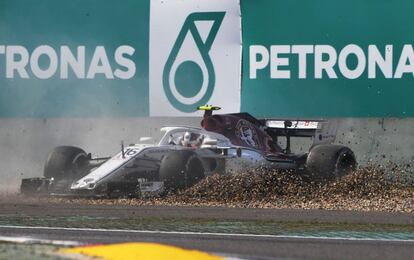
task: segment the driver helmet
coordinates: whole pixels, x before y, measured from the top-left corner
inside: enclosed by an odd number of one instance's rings
[[[189,132],[185,132],[183,136],[183,138],[182,142],[183,146],[189,146],[190,144],[191,134]]]

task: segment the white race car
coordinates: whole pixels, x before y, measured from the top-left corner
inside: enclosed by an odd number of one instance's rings
[[[220,108],[211,106],[199,107],[206,112],[202,121],[202,128],[175,126],[162,128],[163,136],[157,144],[141,143],[125,147],[121,144],[121,151],[112,157],[102,158],[93,158],[80,148],[71,146],[60,146],[55,148],[48,157],[44,169],[44,177],[22,179],[21,192],[27,194],[106,196],[112,197],[160,195],[167,191],[183,189],[191,186],[206,176],[213,174],[236,174],[241,171],[262,167],[274,169],[292,169],[318,178],[329,179],[343,176],[356,166],[356,160],[353,152],[348,147],[332,144],[336,135],[336,124],[324,121],[305,121],[259,120],[246,113],[213,115],[212,111]],[[300,154],[291,154],[290,137],[313,137],[313,143],[308,152]],[[286,145],[283,150],[278,143],[279,136],[286,137]],[[141,141],[147,141],[151,138],[142,138]]]

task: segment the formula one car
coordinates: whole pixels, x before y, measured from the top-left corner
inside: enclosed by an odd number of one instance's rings
[[[331,144],[335,140],[337,128],[335,122],[321,121],[301,121],[257,119],[247,113],[223,114],[212,114],[220,107],[210,106],[201,106],[199,110],[204,110],[204,116],[201,122],[202,128],[175,126],[162,127],[163,136],[157,144],[141,143],[125,147],[121,144],[121,151],[112,157],[94,158],[80,148],[71,146],[59,146],[52,151],[45,163],[43,178],[31,178],[23,179],[21,185],[21,193],[26,194],[105,196],[111,197],[159,195],[167,191],[184,189],[193,185],[206,176],[213,174],[233,174],[255,168],[264,167],[271,169],[290,169],[307,174],[319,179],[331,179],[343,176],[356,167],[356,160],[353,152],[348,147]],[[291,152],[291,137],[306,137],[314,139],[310,149],[306,153],[296,154]],[[284,138],[285,144],[282,149],[279,138]]]

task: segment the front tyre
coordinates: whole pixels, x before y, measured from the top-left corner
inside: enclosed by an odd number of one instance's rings
[[[85,173],[85,169],[88,163],[88,156],[85,151],[80,148],[71,146],[58,146],[50,153],[46,161],[44,168],[44,176],[47,178],[53,178],[57,180],[66,179],[73,179],[81,177]]]
[[[339,145],[325,144],[321,144],[316,146],[311,149],[307,157],[306,164],[306,168],[307,170],[313,178],[321,180],[330,180],[334,179],[339,178],[348,174],[354,169],[355,169],[357,164],[355,156],[352,150],[345,146]]]
[[[202,163],[195,152],[187,150],[179,150],[177,151],[172,151],[167,154],[163,158],[161,162],[159,173],[160,180],[164,182],[165,189],[168,191],[172,191],[186,188],[190,187],[205,177],[204,172],[204,168]]]

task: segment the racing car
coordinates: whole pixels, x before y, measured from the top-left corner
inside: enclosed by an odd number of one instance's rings
[[[259,167],[294,170],[314,178],[327,180],[342,177],[356,167],[357,163],[355,156],[351,149],[345,146],[332,144],[336,137],[337,125],[334,121],[324,121],[257,119],[248,113],[212,114],[221,107],[211,106],[202,106],[197,109],[205,111],[201,123],[201,127],[175,126],[163,127],[161,140],[155,144],[149,142],[150,138],[141,138],[141,143],[125,146],[121,143],[121,150],[112,157],[94,158],[79,147],[69,146],[58,146],[49,154],[44,167],[44,177],[23,179],[21,185],[21,194],[36,194],[110,197],[159,195],[172,191],[188,188],[207,176],[214,174],[234,174]],[[303,137],[312,138],[312,143],[308,151],[301,153],[291,153],[291,137]],[[280,141],[282,137],[285,141],[283,147]]]

